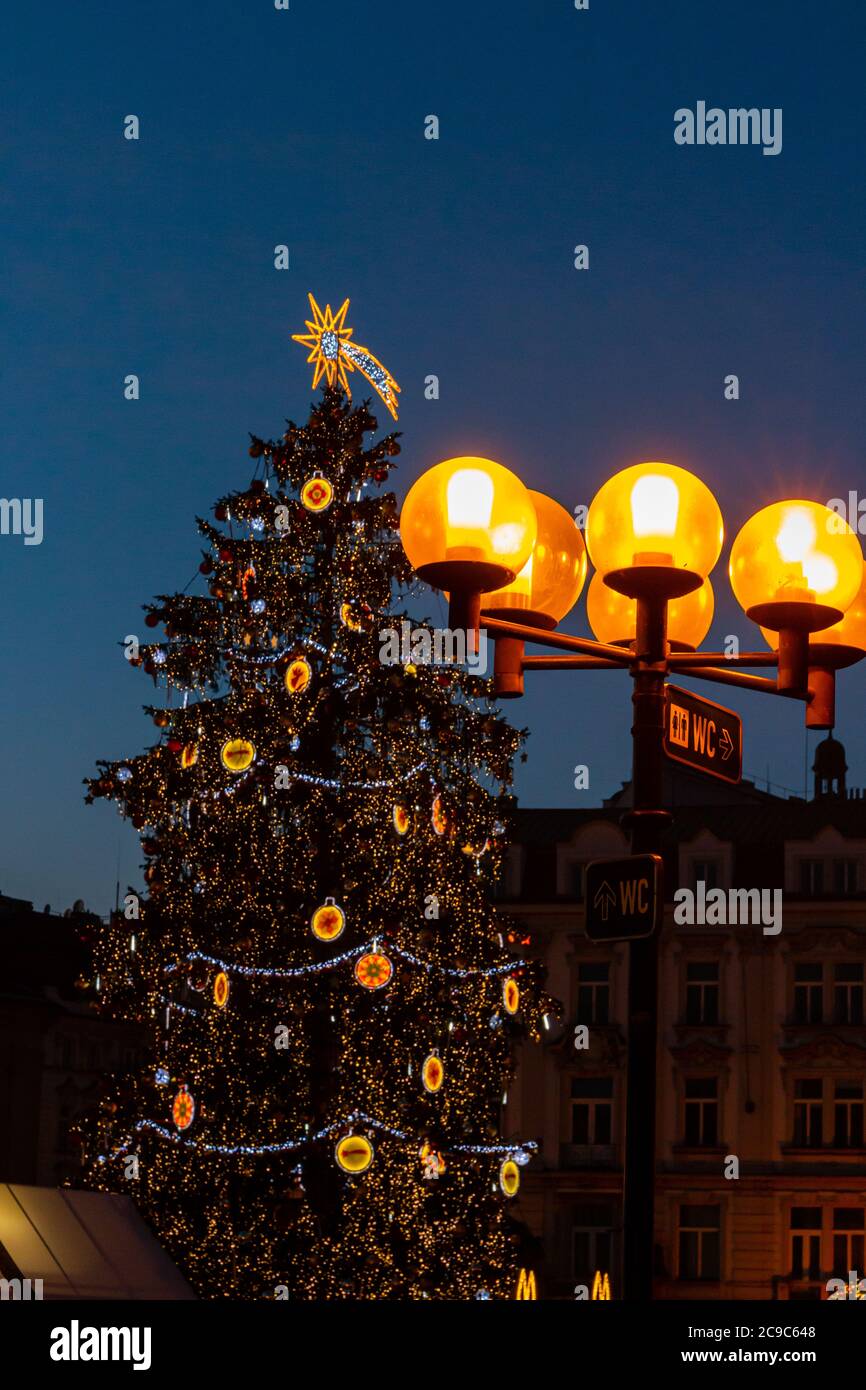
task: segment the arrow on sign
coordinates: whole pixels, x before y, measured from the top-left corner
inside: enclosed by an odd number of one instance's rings
[[[603,921],[607,920],[611,906],[616,905],[616,895],[609,883],[605,880],[600,886],[596,893],[593,902],[593,906],[600,907],[601,917]]]
[[[722,760],[726,762],[734,751],[734,744],[729,731],[725,726],[722,730],[719,746]]]

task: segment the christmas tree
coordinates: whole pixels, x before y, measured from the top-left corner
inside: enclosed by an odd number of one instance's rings
[[[515,955],[514,934],[491,907],[491,891],[506,845],[508,789],[520,737],[491,705],[488,682],[460,667],[385,662],[384,634],[399,629],[411,572],[399,541],[395,495],[381,490],[400,451],[395,434],[364,444],[378,426],[367,405],[352,406],[343,367],[344,323],[329,310],[308,325],[320,344],[305,337],[325,386],[304,428],[291,423],[278,440],[252,439],[257,474],[247,488],[217,501],[214,522],[198,520],[207,545],[200,569],[207,592],[164,595],[146,608],[146,623],[164,635],[127,653],[166,695],[150,713],[159,742],[134,759],[101,763],[86,798],[111,797],[141,835],[147,896],[130,895],[98,939],[99,1007],[143,1026],[153,1060],[142,1071],[118,1078],[84,1136],[88,1184],[129,1194],[203,1296],[310,1299],[515,1297],[519,1262],[517,1227],[509,1212],[529,1150],[498,1132],[517,1039],[538,1035],[553,1002],[542,995],[536,968]],[[357,365],[392,409],[396,384],[367,350],[353,345]]]

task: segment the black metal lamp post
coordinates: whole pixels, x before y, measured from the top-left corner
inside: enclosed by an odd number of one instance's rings
[[[660,855],[670,813],[663,807],[663,775],[669,712],[667,677],[673,673],[806,702],[807,727],[833,728],[835,672],[866,655],[866,587],[861,547],[854,532],[826,507],[806,501],[778,502],[754,514],[731,547],[730,576],[736,596],[776,649],[735,655],[694,650],[710,626],[711,610],[700,632],[692,624],[683,641],[682,601],[705,585],[722,546],[721,514],[711,492],[691,474],[666,463],[644,463],[614,476],[600,489],[589,510],[586,545],[607,590],[623,599],[615,640],[589,640],[552,631],[579,595],[587,569],[582,538],[563,508],[532,492],[537,518],[535,534],[510,553],[508,582],[494,594],[483,590],[483,577],[496,555],[496,525],[477,524],[470,537],[465,518],[473,506],[473,522],[482,522],[495,505],[478,506],[486,460],[460,458],[430,469],[409,492],[400,522],[406,553],[422,577],[438,564],[437,581],[451,593],[450,626],[472,614],[495,640],[494,692],[503,699],[522,696],[526,672],[600,669],[628,670],[633,680],[633,806],[626,816],[633,855]],[[629,940],[627,1085],[623,1218],[624,1297],[631,1301],[649,1301],[653,1290],[656,1084],[658,935]],[[460,494],[462,513],[456,518],[462,550],[452,545],[451,493]],[[549,647],[556,655],[526,656],[526,643]],[[747,667],[777,667],[775,678],[751,674]],[[507,505],[497,522],[508,544]],[[524,495],[516,492],[512,503],[523,518]],[[461,562],[443,574],[450,551]],[[712,756],[724,757],[728,747],[715,743]]]

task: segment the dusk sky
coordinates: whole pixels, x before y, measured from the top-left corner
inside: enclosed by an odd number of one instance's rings
[[[100,757],[132,756],[156,740],[142,709],[154,687],[122,659],[122,637],[144,632],[142,602],[188,583],[201,557],[194,517],[252,477],[247,434],[278,435],[287,416],[303,423],[312,397],[310,371],[291,334],[303,330],[308,289],[335,306],[349,295],[356,338],[377,354],[401,384],[399,494],[435,461],[466,452],[495,458],[573,510],[621,466],[661,458],[696,471],[716,493],[727,525],[709,646],[737,633],[745,649],[763,644],[732,598],[726,574],[729,543],[749,514],[781,496],[866,497],[864,458],[864,30],[860,5],[735,1],[708,11],[693,1],[592,0],[586,12],[567,0],[350,4],[347,0],[197,4],[60,4],[54,0],[7,15],[3,49],[3,211],[2,496],[44,499],[43,544],[1,535],[5,749],[0,891],[61,909],[80,897],[99,913],[113,905],[115,882],[140,884],[138,837],[107,802],[85,807],[82,782]],[[629,776],[631,691],[627,674],[528,676],[529,695],[507,712],[532,731],[517,787],[522,805],[591,806]],[[703,689],[744,716],[744,772],[801,793],[816,734],[806,744],[802,706],[717,687]],[[674,112],[697,105],[783,109],[783,149],[676,145]],[[837,732],[847,747],[850,784],[866,784],[866,663],[841,677]],[[562,626],[588,635],[583,599]],[[590,791],[574,790],[574,764],[590,765]],[[290,269],[274,269],[274,245],[290,246]],[[140,400],[124,400],[126,374],[140,376]],[[424,378],[439,375],[440,400],[424,400]],[[724,378],[739,375],[740,400],[725,400]],[[589,246],[589,270],[574,269],[575,245]],[[140,139],[124,139],[124,117],[138,115]],[[424,139],[425,116],[439,117],[440,139]]]

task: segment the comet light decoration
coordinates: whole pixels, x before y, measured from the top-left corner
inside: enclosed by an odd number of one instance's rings
[[[351,399],[348,373],[359,370],[377,392],[396,421],[398,413],[396,396],[400,388],[391,374],[368,349],[350,341],[354,330],[344,325],[350,301],[346,299],[335,315],[328,303],[323,312],[311,292],[309,301],[313,318],[305,321],[309,333],[292,335],[293,340],[310,349],[307,361],[314,365],[313,388],[317,387],[323,376],[329,386],[339,385]]]
[[[490,681],[457,666],[382,664],[380,630],[402,622],[412,573],[398,538],[396,495],[382,488],[400,448],[394,434],[366,439],[378,427],[366,405],[352,406],[338,382],[324,385],[307,424],[252,443],[253,481],[216,501],[213,518],[198,521],[204,544],[197,583],[145,605],[151,636],[128,659],[155,687],[150,745],[136,756],[100,762],[86,798],[110,800],[141,840],[146,891],[132,890],[96,938],[92,998],[101,1011],[140,1030],[142,1062],[117,1076],[81,1130],[86,1185],[130,1195],[201,1297],[270,1300],[285,1287],[291,1300],[513,1299],[525,1253],[513,1211],[521,1166],[534,1147],[499,1129],[519,1043],[539,1039],[558,1006],[543,991],[542,968],[528,934],[492,904],[508,843],[512,766],[522,740],[493,704]],[[310,511],[301,490],[320,474],[334,490],[328,507]],[[504,980],[516,1010],[503,1006]]]

